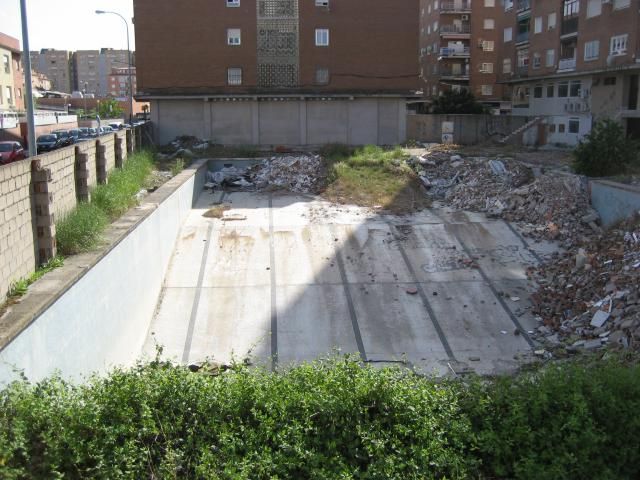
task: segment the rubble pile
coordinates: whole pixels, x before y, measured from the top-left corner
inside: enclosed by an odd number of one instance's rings
[[[532,277],[541,286],[532,297],[535,312],[543,321],[536,334],[543,343],[568,350],[593,349],[608,345],[640,351],[640,217],[607,232],[606,236],[597,237],[564,253],[557,253],[549,260],[532,272]]]
[[[267,188],[281,188],[297,193],[317,193],[322,187],[324,178],[322,157],[315,155],[299,155],[295,156],[283,156],[266,159],[259,163],[245,168],[241,168],[233,166],[224,168],[216,172],[209,172],[207,187],[213,187],[220,186],[261,190]]]
[[[535,238],[558,240],[567,240],[569,245],[589,234],[601,232],[589,206],[586,191],[578,176],[566,174],[544,173],[535,178],[532,170],[525,165],[510,158],[463,157],[441,152],[434,152],[415,159],[414,165],[429,195],[455,208],[485,212],[489,215],[522,224],[524,233]]]

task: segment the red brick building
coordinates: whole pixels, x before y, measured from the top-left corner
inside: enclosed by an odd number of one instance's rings
[[[137,59],[137,98],[150,101],[159,141],[167,141],[180,134],[191,134],[225,143],[302,145],[335,142],[355,144],[375,143],[379,144],[396,143],[405,139],[406,99],[414,97],[418,87],[418,0],[193,0],[184,4],[168,0],[134,0]]]

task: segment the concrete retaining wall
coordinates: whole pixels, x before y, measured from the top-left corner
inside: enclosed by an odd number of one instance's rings
[[[604,180],[591,180],[589,186],[592,206],[597,210],[601,218],[602,224],[607,227],[620,221],[630,217],[636,213],[640,213],[640,187],[628,185],[616,182]]]
[[[18,368],[32,381],[38,381],[57,371],[65,378],[78,379],[95,372],[99,373],[118,365],[128,366],[135,362],[144,343],[179,230],[197,195],[203,188],[207,167],[206,162],[201,161],[183,172],[148,197],[140,207],[134,209],[113,225],[110,231],[111,246],[103,253],[73,257],[64,266],[33,285],[21,304],[10,314],[23,325],[12,324],[8,331],[0,325],[0,365],[0,386],[16,378],[14,368]]]
[[[406,141],[406,100],[399,98],[346,98],[329,100],[311,99],[293,99],[260,101],[254,100],[230,101],[182,100],[152,100],[152,120],[155,126],[155,141],[162,144],[169,142],[182,135],[190,135],[214,142],[229,145],[292,146],[317,146],[333,143],[356,145],[374,144],[393,145]]]
[[[104,135],[95,140],[84,141],[78,144],[7,165],[0,166],[0,304],[4,301],[12,283],[28,276],[41,264],[55,254],[55,223],[75,208],[78,201],[87,200],[90,190],[106,178],[109,172],[126,160],[127,155],[135,146],[136,130],[123,130],[112,134]],[[104,161],[99,162],[98,145],[104,146]],[[119,155],[115,154],[118,141],[120,146]],[[80,158],[86,162],[80,163]]]
[[[407,138],[421,142],[438,143],[442,142],[442,122],[454,122],[454,136],[453,143],[461,145],[473,145],[493,138],[498,139],[506,136],[526,123],[527,117],[483,115],[443,115],[429,114],[425,115],[411,114],[407,116]]]

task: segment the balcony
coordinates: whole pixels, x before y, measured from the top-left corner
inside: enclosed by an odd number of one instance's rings
[[[571,17],[566,17],[562,19],[561,26],[561,36],[575,34],[577,34],[579,24],[578,20],[578,16]]]
[[[525,31],[527,32],[521,32],[517,33],[516,38],[516,42],[517,44],[529,42],[529,31]]]
[[[558,65],[558,72],[575,70],[576,66],[576,58],[567,58],[565,59],[560,59]]]
[[[466,35],[470,35],[470,25],[440,25],[440,35],[443,36]]]
[[[459,66],[458,68],[442,67],[439,70],[439,74],[442,79],[455,80],[459,80],[464,81],[469,80],[469,71],[468,67],[466,68]]]
[[[444,47],[440,49],[440,57],[445,58],[460,58],[469,57],[470,53],[469,47],[457,47],[453,48],[449,47]]]
[[[441,2],[440,8],[442,13],[466,13],[471,11],[471,0],[446,0]]]

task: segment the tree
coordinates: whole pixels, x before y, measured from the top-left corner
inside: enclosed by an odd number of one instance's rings
[[[124,110],[115,99],[107,99],[99,102],[98,114],[100,117],[105,119],[112,118],[120,118],[124,115]]]
[[[478,103],[472,93],[466,90],[455,91],[449,90],[440,95],[433,103],[432,108],[432,113],[437,114],[483,114],[488,112],[482,104]]]

